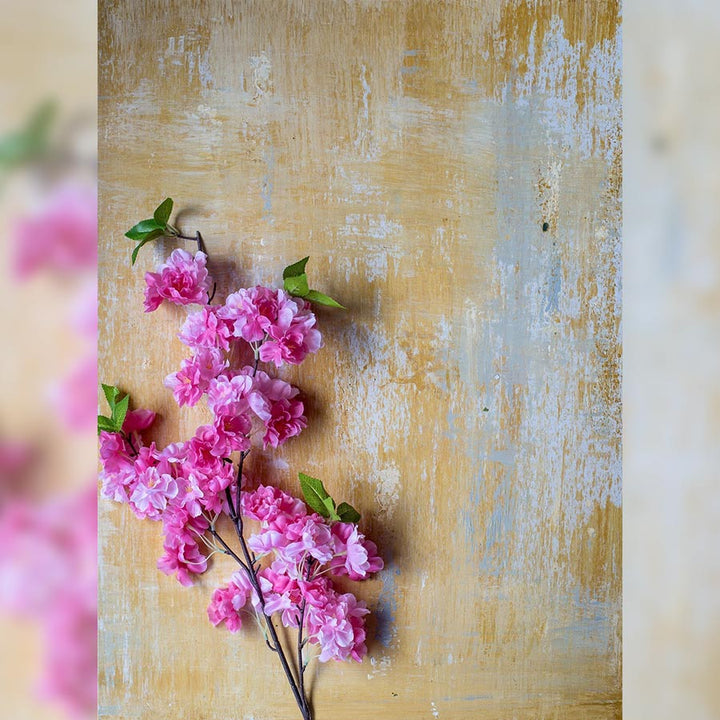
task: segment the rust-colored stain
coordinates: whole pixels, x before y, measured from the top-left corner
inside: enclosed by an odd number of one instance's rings
[[[255,456],[250,472],[297,491],[297,471],[307,471],[360,509],[388,564],[378,579],[356,588],[374,610],[369,656],[362,665],[322,665],[311,672],[317,718],[618,718],[621,714],[620,308],[621,148],[620,11],[616,2],[197,2],[127,2],[100,4],[101,377],[130,391],[140,404],[162,413],[158,444],[187,437],[208,415],[201,409],[179,412],[161,380],[180,365],[184,348],[174,339],[184,310],[163,308],[147,317],[142,311],[143,274],[172,248],[170,241],[148,246],[132,270],[124,230],[168,194],[176,199],[182,228],[204,232],[220,297],[243,284],[277,281],[284,265],[309,253],[316,285],[348,306],[347,313],[318,312],[326,347],[287,377],[304,389],[310,410],[308,430],[277,453]],[[251,630],[234,636],[211,627],[204,613],[211,592],[232,570],[220,559],[196,588],[184,589],[154,569],[161,545],[159,529],[104,501],[101,505],[100,717],[291,718],[297,713],[260,636]]]

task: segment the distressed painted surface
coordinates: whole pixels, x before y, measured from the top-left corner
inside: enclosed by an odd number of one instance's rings
[[[375,610],[369,658],[361,665],[323,665],[312,672],[317,719],[398,717],[481,718],[620,718],[620,203],[621,141],[619,8],[615,2],[407,2],[268,2],[102,3],[100,11],[101,375],[164,416],[157,442],[188,437],[205,416],[201,410],[179,413],[161,382],[185,355],[174,335],[185,312],[175,308],[142,315],[142,271],[160,261],[172,245],[156,244],[131,271],[125,229],[168,193],[177,200],[181,228],[203,230],[221,295],[243,284],[277,280],[285,264],[309,253],[317,285],[349,306],[348,313],[319,310],[326,347],[292,374],[308,397],[310,427],[279,453],[251,456],[255,472],[297,492],[296,472],[305,469],[360,509],[388,564],[377,580],[356,587]],[[100,716],[114,718],[293,718],[297,713],[275,662],[253,630],[235,637],[211,627],[204,616],[209,593],[232,569],[220,560],[195,588],[186,590],[153,569],[161,548],[159,528],[101,501]]]

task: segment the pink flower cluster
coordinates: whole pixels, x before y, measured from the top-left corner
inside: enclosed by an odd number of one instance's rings
[[[245,573],[236,573],[227,586],[215,591],[208,610],[208,617],[215,626],[223,622],[232,633],[241,627],[241,614],[249,599],[256,613],[280,614],[282,624],[291,629],[301,626],[308,640],[320,647],[319,661],[354,659],[359,662],[366,653],[364,617],[368,612],[366,605],[351,593],[341,593],[334,587],[331,576],[349,575],[353,580],[362,580],[383,568],[383,561],[377,554],[377,546],[362,535],[355,524],[339,522],[331,523],[316,513],[308,513],[305,504],[274,487],[261,485],[254,491],[241,493],[241,510],[245,517],[260,521],[262,530],[249,538],[248,546],[261,557],[274,552],[274,559],[270,566],[258,571],[262,601],[254,591]]]
[[[234,480],[233,464],[213,453],[216,436],[203,425],[188,442],[172,444],[159,451],[152,442],[149,446],[142,446],[139,433],[153,422],[155,414],[145,410],[129,412],[123,427],[123,433],[100,432],[101,479],[103,495],[118,502],[127,503],[138,517],[162,521],[165,536],[163,556],[158,560],[158,568],[167,574],[175,573],[183,586],[192,584],[191,574],[203,573],[207,568],[207,560],[200,550],[201,538],[209,528],[208,513],[216,514],[225,509],[225,490]]]
[[[167,260],[155,273],[148,272],[145,277],[146,285],[144,306],[147,313],[156,310],[164,300],[180,305],[197,304],[205,305],[208,301],[208,293],[210,285],[206,264],[207,256],[202,252],[197,252],[195,256],[182,249],[175,249]]]
[[[214,416],[213,426],[205,431],[215,433],[215,454],[225,457],[235,450],[244,451],[250,448],[250,435],[254,427],[262,427],[264,445],[276,448],[290,438],[298,435],[307,424],[298,390],[283,380],[272,378],[265,372],[257,370],[257,361],[271,362],[278,367],[286,363],[299,365],[309,353],[315,353],[322,345],[321,335],[315,327],[316,319],[307,302],[299,298],[293,298],[284,291],[258,286],[231,294],[222,306],[205,305],[202,309],[189,315],[181,328],[179,339],[192,350],[191,356],[182,361],[180,369],[165,378],[165,385],[171,390],[179,406],[194,406],[205,394]],[[229,368],[231,344],[238,339],[246,344],[240,350],[252,350],[256,361],[254,366],[247,365],[236,373]],[[165,287],[165,279],[174,277],[168,269],[153,276],[153,285],[148,279],[148,292],[170,296],[175,292],[171,283]],[[171,267],[173,256],[184,251],[175,250],[166,267]],[[192,259],[186,252],[183,262],[187,265]]]
[[[249,365],[234,374],[228,367],[227,351],[230,343],[230,327],[215,308],[208,306],[188,317],[180,333],[180,339],[193,350],[193,354],[182,362],[181,369],[167,376],[164,384],[172,390],[178,405],[195,405],[204,394],[214,417],[213,427],[217,454],[224,456],[235,450],[246,451],[250,446],[250,434],[254,424],[262,426],[264,445],[276,448],[290,438],[299,434],[307,425],[302,401],[298,399],[299,390],[283,380],[273,378]]]
[[[259,286],[251,289],[242,289],[228,296],[225,305],[218,310],[218,316],[230,324],[233,335],[259,347],[259,359],[264,362],[271,362],[278,367],[284,364],[300,364],[308,354],[316,352],[322,345],[321,335],[315,327],[316,319],[310,308],[310,303],[300,298],[293,297],[281,289],[275,290]]]

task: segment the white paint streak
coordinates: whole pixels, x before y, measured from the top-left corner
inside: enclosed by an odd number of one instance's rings
[[[272,65],[266,53],[263,51],[258,55],[249,57],[250,66],[252,71],[253,100],[259,100],[272,91]]]
[[[617,88],[621,74],[620,36],[600,43],[590,50],[586,69],[580,65],[584,43],[571,44],[567,37],[562,19],[555,15],[543,40],[542,50],[537,58],[535,48],[536,23],[531,32],[528,52],[524,59],[528,70],[513,83],[512,92],[519,102],[538,106],[550,140],[559,137],[565,148],[580,152],[583,157],[602,153],[610,159],[620,142],[619,125],[621,102]]]
[[[375,495],[376,500],[379,507],[379,513],[386,518],[391,517],[399,501],[399,496],[401,484],[401,478],[399,469],[395,466],[390,466],[382,469],[377,472],[377,477]]]
[[[371,656],[369,659],[372,670],[367,676],[369,680],[377,676],[384,676],[388,674],[388,672],[392,665],[391,657],[384,655],[377,659]]]

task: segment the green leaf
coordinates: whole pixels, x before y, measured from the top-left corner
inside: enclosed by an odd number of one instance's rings
[[[354,523],[358,523],[361,517],[360,513],[347,503],[343,502],[337,508],[337,513],[341,522]]]
[[[173,201],[171,198],[167,198],[154,210],[154,219],[157,223],[159,225],[163,227],[168,223],[173,207]]]
[[[325,500],[329,495],[320,480],[309,476],[303,473],[299,473],[300,482],[305,501],[310,508],[324,517],[330,517],[330,514],[325,504]]]
[[[113,409],[112,416],[112,421],[114,422],[118,432],[122,430],[122,427],[128,410],[130,397],[127,393],[122,399],[118,401]]]
[[[344,306],[328,296],[315,290],[310,290],[307,294],[303,296],[306,299],[319,304],[342,309],[346,309]]]
[[[135,264],[139,251],[145,244],[154,239],[163,235],[164,234],[162,230],[156,230],[149,234],[143,239],[142,239],[134,249],[131,258],[131,265]]]
[[[119,397],[120,392],[118,388],[114,386],[110,386],[105,384],[101,384],[105,397],[111,409],[114,409],[116,402],[118,395]]]
[[[111,419],[107,417],[102,415],[98,415],[98,435],[101,431],[112,432],[116,432],[117,430],[115,424]]]
[[[125,236],[132,240],[140,240],[145,239],[150,233],[159,231],[164,232],[164,225],[159,225],[155,219],[151,218],[142,221],[138,223],[125,233]]]
[[[305,267],[309,259],[309,255],[301,260],[291,265],[286,267],[283,272],[283,279],[285,279],[299,276],[305,273]]]
[[[301,274],[302,275],[285,278],[284,283],[284,289],[291,295],[303,298],[306,297],[309,292],[309,287],[307,277],[305,273]]]

